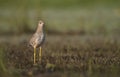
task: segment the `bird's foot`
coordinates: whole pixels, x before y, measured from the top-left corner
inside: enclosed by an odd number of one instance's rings
[[[37,63],[34,63],[33,66],[37,66]]]

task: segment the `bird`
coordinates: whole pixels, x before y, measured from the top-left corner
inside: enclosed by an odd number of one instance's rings
[[[41,47],[44,42],[45,38],[44,29],[44,23],[41,19],[40,21],[39,19],[38,24],[36,31],[30,39],[29,43],[34,49],[34,55],[33,59],[34,61],[34,65],[36,65],[36,48],[39,48],[39,60],[41,64],[41,62],[42,58],[41,60],[42,56],[42,47]]]

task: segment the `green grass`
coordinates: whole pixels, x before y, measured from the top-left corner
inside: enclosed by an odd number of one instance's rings
[[[67,8],[71,7],[69,8],[74,7],[93,7],[97,5],[100,6],[98,5],[108,6],[110,7],[111,5],[112,7],[115,6],[115,7],[119,6],[119,2],[120,2],[119,0],[99,0],[101,1],[97,0],[73,0],[75,1],[71,0],[50,0],[52,1],[46,0],[20,0],[22,1],[16,0],[11,0],[13,1],[5,0],[1,0],[0,6],[3,7],[10,7],[8,6],[12,7],[17,6],[17,7],[21,6],[21,4],[26,6],[29,7],[36,7],[37,6],[38,7],[49,8],[47,7],[51,8],[49,7],[54,8]]]
[[[13,9],[11,10],[5,9],[2,11],[1,9],[1,15],[2,17],[0,19],[1,21],[0,26],[1,34],[16,34],[27,33],[31,32],[36,29],[37,22],[39,19],[43,19],[44,20],[46,25],[47,31],[60,32],[66,33],[67,32],[83,32],[85,34],[105,34],[103,35],[110,34],[119,34],[120,29],[119,26],[119,18],[120,16],[119,9],[115,8],[101,8],[87,9],[81,9],[78,8],[74,9],[45,9],[43,10],[38,14],[36,10],[32,10],[24,11],[20,9],[19,10]],[[10,13],[6,13],[4,14],[5,11],[7,11]],[[15,13],[12,15],[10,14]],[[30,16],[29,14],[30,12]],[[11,18],[12,16],[12,20]]]
[[[65,33],[66,32],[82,32],[88,34],[119,34],[119,21],[120,13],[119,4],[118,6],[119,1],[115,0],[117,1],[109,0],[111,1],[105,0],[100,0],[102,1],[94,0],[91,1],[87,0],[50,0],[52,1],[46,0],[40,0],[42,1],[36,0],[24,0],[26,1],[12,0],[13,1],[6,0],[4,1],[2,0],[0,4],[0,17],[1,15],[0,22],[0,34],[16,34],[27,33],[31,32],[36,28],[37,22],[39,19],[43,19],[44,20],[46,24],[47,30],[51,31],[56,32],[56,31]]]
[[[5,72],[6,70],[4,64],[4,59],[3,55],[4,57],[3,51],[4,50],[0,49],[0,64],[1,68],[0,66],[1,71]]]
[[[4,75],[7,73],[7,70],[5,66],[5,58],[4,60],[5,56],[4,58],[4,53],[2,48],[0,48],[0,76],[3,77],[8,75]]]

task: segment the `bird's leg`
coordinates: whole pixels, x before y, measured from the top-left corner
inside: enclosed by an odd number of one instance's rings
[[[34,66],[36,63],[36,47],[34,47]]]
[[[42,52],[42,48],[40,46],[39,56],[39,60],[41,64],[41,62]]]

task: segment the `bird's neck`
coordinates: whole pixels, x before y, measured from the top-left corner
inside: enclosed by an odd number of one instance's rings
[[[36,33],[43,33],[43,27],[38,26],[37,31],[36,29]]]

